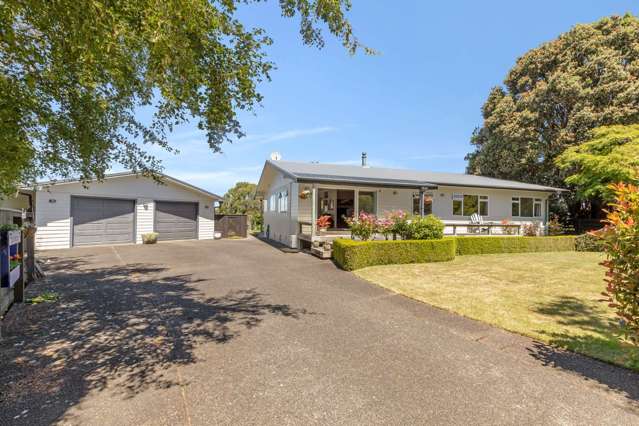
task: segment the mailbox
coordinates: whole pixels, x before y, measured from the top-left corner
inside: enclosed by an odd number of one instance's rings
[[[22,245],[21,231],[16,230],[14,231],[4,231],[0,232],[0,287],[12,288],[20,278],[23,265],[22,266],[21,243]]]

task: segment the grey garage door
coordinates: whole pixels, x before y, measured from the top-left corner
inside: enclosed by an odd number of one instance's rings
[[[197,204],[185,202],[168,202],[160,201],[156,202],[155,229],[159,235],[157,240],[172,240],[197,239]]]
[[[73,245],[78,246],[84,245],[132,243],[134,232],[134,214],[135,202],[131,200],[100,198],[91,198],[73,197],[71,211],[73,219]]]

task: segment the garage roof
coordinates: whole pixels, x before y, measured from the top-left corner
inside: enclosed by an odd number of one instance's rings
[[[160,177],[160,181],[167,181],[186,188],[211,198],[215,201],[222,201],[223,197],[178,179],[162,173],[156,173]],[[50,185],[56,185],[74,183],[82,182],[82,179],[73,178],[69,179],[45,181],[36,183],[38,187]],[[141,177],[145,177],[137,173],[129,171],[107,174],[103,178],[108,179],[132,176]],[[93,182],[99,180],[94,178],[94,179],[89,180]]]

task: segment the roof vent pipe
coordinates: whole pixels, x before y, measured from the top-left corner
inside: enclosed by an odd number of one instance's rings
[[[367,164],[367,154],[366,152],[362,152],[361,159],[361,163],[362,167],[370,167]]]

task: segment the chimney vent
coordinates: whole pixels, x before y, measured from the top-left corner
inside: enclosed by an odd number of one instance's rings
[[[367,154],[366,152],[362,152],[361,159],[361,163],[362,167],[366,167],[365,168],[369,167],[367,163]]]

